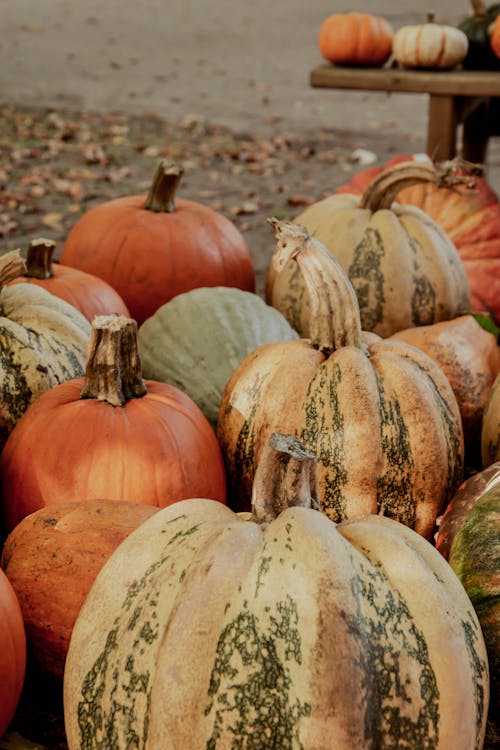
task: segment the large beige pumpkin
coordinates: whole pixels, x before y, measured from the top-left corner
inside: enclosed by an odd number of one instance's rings
[[[9,286],[3,285],[24,273],[24,264],[17,250],[0,257],[0,448],[3,446],[12,429],[31,403],[45,391],[70,379],[83,375],[90,333],[90,324],[84,316],[70,304],[39,287],[26,283]]]
[[[253,514],[238,515],[218,503],[203,499],[185,500],[147,520],[122,543],[101,570],[81,610],[73,631],[64,674],[65,723],[69,750],[117,750],[139,747],[143,750],[251,750],[386,750],[398,747],[407,750],[478,750],[482,747],[488,703],[488,667],[483,637],[470,600],[446,561],[430,544],[400,523],[372,515],[336,525],[312,507],[313,454],[280,439],[273,454],[265,456],[255,481]]]
[[[363,513],[386,514],[430,538],[437,515],[451,498],[463,476],[463,433],[458,405],[452,389],[440,366],[423,352],[403,342],[362,332],[356,296],[343,270],[322,245],[299,226],[276,221],[278,241],[274,262],[282,266],[292,259],[300,265],[309,296],[311,338],[262,345],[244,359],[228,381],[221,403],[217,432],[224,453],[229,483],[229,504],[238,510],[248,510],[255,471],[270,434],[275,431],[295,435],[319,456],[320,500],[322,509],[335,523]]]
[[[398,192],[409,185],[425,181],[443,185],[458,178],[450,172],[438,170],[431,163],[410,161],[393,164],[375,177],[361,196],[348,194],[334,194],[312,205],[295,218],[295,223],[303,226],[324,245],[346,272],[357,294],[363,329],[386,337],[397,331],[453,318],[469,311],[470,291],[465,270],[455,246],[443,229],[426,214],[415,206],[397,204],[393,201]],[[308,302],[301,273],[295,264],[290,263],[278,274],[271,264],[268,269],[266,283],[266,301],[281,311],[294,328],[303,336],[308,336]]]

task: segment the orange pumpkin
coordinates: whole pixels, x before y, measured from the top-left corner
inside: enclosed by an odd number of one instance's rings
[[[319,51],[326,60],[338,64],[352,64],[374,66],[382,65],[391,55],[393,30],[388,21],[381,17],[367,13],[349,12],[334,14],[325,19],[319,31],[318,40]]]
[[[198,287],[229,286],[253,292],[255,288],[255,271],[246,242],[234,224],[222,215],[199,203],[175,198],[175,193],[183,171],[167,162],[161,162],[147,198],[143,195],[128,196],[108,201],[88,211],[74,226],[68,236],[61,255],[61,262],[100,277],[116,289],[126,304],[132,317],[140,324],[162,305],[177,295]]]
[[[500,59],[500,14],[496,16],[496,17],[492,24],[490,33],[489,38],[491,48],[496,57]]]
[[[42,238],[38,238],[31,241],[28,248],[26,263],[26,271],[24,275],[13,280],[9,284],[15,284],[27,282],[41,287],[74,306],[91,322],[95,315],[110,314],[114,313],[128,317],[129,312],[125,304],[117,292],[106,282],[98,277],[59,263],[54,263],[52,259],[56,245],[54,241]]]
[[[225,470],[221,453],[214,431],[197,405],[185,394],[173,386],[153,381],[143,381],[137,349],[137,327],[135,321],[119,316],[99,316],[94,319],[85,378],[73,379],[47,391],[30,406],[12,432],[2,452],[0,473],[5,526],[8,532],[27,515],[45,506],[74,499],[122,499],[162,507],[189,497],[204,497],[226,502]]]
[[[0,737],[2,737],[14,716],[24,683],[26,664],[26,640],[21,610],[14,591],[5,573],[0,569],[0,711]]]
[[[90,500],[59,503],[32,513],[17,525],[8,537],[3,548],[1,564],[16,594],[23,616],[28,644],[30,662],[34,662],[44,672],[62,680],[65,661],[73,626],[85,598],[102,566],[120,543],[137,527],[156,512],[157,508],[123,500]]]
[[[458,251],[466,272],[471,292],[471,305],[473,310],[488,312],[499,325],[500,321],[500,206],[497,195],[483,178],[475,176],[475,188],[471,190],[454,189],[446,187],[439,187],[430,183],[414,185],[403,189],[397,196],[397,201],[404,204],[415,205],[426,213],[448,233]],[[396,157],[384,165],[373,167],[356,174],[351,181],[337,189],[339,193],[362,194],[373,178],[389,165],[413,158],[423,158],[419,154],[418,157]]]

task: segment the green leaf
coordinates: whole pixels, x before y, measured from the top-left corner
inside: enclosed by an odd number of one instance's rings
[[[493,334],[497,342],[500,340],[500,328],[497,326],[488,313],[480,313],[475,312],[471,313],[476,320],[483,329]]]

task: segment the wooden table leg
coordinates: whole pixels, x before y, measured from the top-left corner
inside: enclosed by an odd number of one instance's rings
[[[458,110],[456,98],[453,96],[439,95],[429,95],[429,101],[427,143],[427,152],[430,157],[437,161],[441,161],[451,159],[456,155],[456,134],[458,123]]]

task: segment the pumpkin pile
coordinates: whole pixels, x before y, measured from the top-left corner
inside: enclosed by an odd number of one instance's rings
[[[499,295],[490,294],[498,280],[500,208],[488,183],[453,166],[406,158],[359,175],[331,197],[307,208],[292,223],[269,218],[276,241],[267,272],[266,302],[255,293],[255,273],[247,243],[228,219],[194,202],[174,198],[183,170],[162,161],[148,196],[122,197],[91,210],[75,224],[64,244],[60,263],[53,262],[54,242],[39,237],[31,242],[24,263],[18,250],[0,258],[1,447],[0,486],[3,539],[0,576],[0,736],[16,725],[16,709],[35,673],[49,682],[63,703],[68,750],[279,748],[285,750],[380,748],[480,750],[498,709],[498,501],[500,453],[500,400]],[[329,22],[321,38],[329,55],[351,55],[371,45],[372,64],[383,64],[397,37],[383,20],[352,13]],[[347,53],[349,32],[359,42]]]

